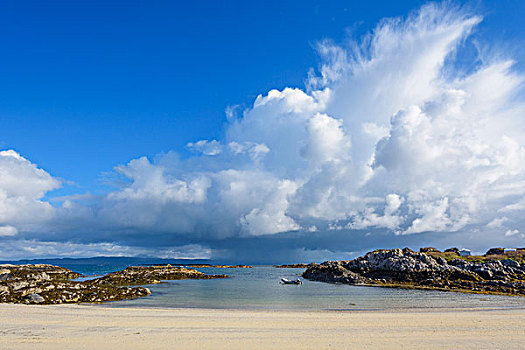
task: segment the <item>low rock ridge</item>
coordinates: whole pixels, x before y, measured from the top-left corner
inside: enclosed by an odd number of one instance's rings
[[[303,274],[304,278],[323,282],[392,287],[420,289],[431,289],[477,293],[517,295],[525,296],[525,265],[511,259],[495,260],[479,262],[473,262],[460,259],[455,259],[448,262],[440,257],[435,258],[425,253],[415,252],[408,248],[403,249],[377,250],[350,261],[328,261],[321,264],[310,264]]]
[[[162,280],[197,279],[223,278],[227,275],[206,275],[199,271],[177,267],[173,267],[169,265],[148,267],[130,267],[124,270],[112,273],[96,279],[84,281],[72,281],[82,275],[64,268],[51,265],[0,265],[0,303],[54,304],[87,302],[96,303],[136,298],[146,296],[151,293],[148,288],[135,286],[149,284],[158,283]]]
[[[125,285],[137,285],[154,284],[159,283],[163,280],[199,279],[227,278],[227,275],[207,275],[197,270],[173,266],[169,265],[147,266],[132,266],[120,271],[114,272],[91,281],[93,284],[102,285],[109,284],[118,286]]]
[[[252,266],[248,265],[219,265],[201,264],[194,264],[192,265],[188,265],[189,267],[196,268],[252,268]]]
[[[275,268],[307,268],[309,264],[299,263],[295,264],[288,264],[278,265],[274,265]]]

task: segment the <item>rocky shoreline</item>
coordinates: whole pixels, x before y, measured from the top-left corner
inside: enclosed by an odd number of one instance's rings
[[[426,289],[475,293],[525,296],[525,264],[509,258],[471,261],[462,258],[446,259],[436,254],[417,252],[405,247],[406,249],[376,250],[356,259],[348,261],[328,261],[321,264],[311,263],[303,274],[304,278],[316,281],[357,285],[418,289]]]
[[[137,285],[155,284],[163,280],[198,279],[226,278],[226,275],[207,275],[198,271],[169,265],[157,266],[151,266],[129,267],[124,270],[111,273],[102,277],[85,281],[72,281],[82,275],[64,268],[52,265],[38,264],[36,265],[0,265],[0,303],[52,304],[73,303],[80,303],[84,302],[93,303],[139,298],[151,294],[150,289],[143,287],[137,287]]]

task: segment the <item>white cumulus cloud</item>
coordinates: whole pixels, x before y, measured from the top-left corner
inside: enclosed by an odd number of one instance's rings
[[[55,214],[55,208],[46,201],[42,199],[46,193],[59,187],[61,182],[45,171],[39,168],[28,160],[13,150],[0,151],[0,236],[9,236],[16,235],[19,229],[45,223],[53,218]]]
[[[201,153],[205,155],[212,156],[220,154],[222,151],[222,145],[216,140],[201,140],[193,143],[191,142],[187,144],[187,147],[191,150],[195,152]]]

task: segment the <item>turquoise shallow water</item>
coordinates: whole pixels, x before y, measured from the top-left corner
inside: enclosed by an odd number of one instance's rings
[[[132,307],[193,308],[262,309],[325,310],[401,309],[406,308],[508,308],[525,307],[525,298],[431,291],[405,290],[400,289],[338,285],[304,280],[303,285],[283,285],[279,283],[281,277],[297,278],[305,269],[278,269],[271,266],[257,266],[251,269],[225,269],[211,268],[197,269],[208,274],[226,274],[232,277],[227,279],[169,281],[165,283],[147,286],[153,292],[150,296],[139,299],[109,303],[105,306]]]

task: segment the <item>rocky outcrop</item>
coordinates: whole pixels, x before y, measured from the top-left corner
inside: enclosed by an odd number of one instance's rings
[[[457,247],[454,247],[446,249],[443,251],[446,253],[453,253],[457,255],[458,256],[460,256],[460,251]]]
[[[81,282],[72,280],[82,275],[67,269],[50,265],[0,265],[0,303],[54,304],[89,302],[93,303],[131,299],[145,296],[151,293],[148,288],[131,286],[158,283],[162,280],[222,278],[228,276],[222,275],[206,275],[198,271],[168,265],[148,267],[130,267],[122,271],[115,272],[100,278]]]
[[[525,296],[525,265],[509,259],[481,262],[474,262],[458,259],[448,262],[441,257],[435,258],[427,254],[415,252],[409,249],[377,250],[350,261],[328,261],[321,264],[310,264],[302,277],[312,280],[335,283],[426,289],[453,290],[457,291],[502,294],[520,295]]]
[[[424,253],[429,252],[440,252],[437,248],[433,247],[422,247],[424,248],[420,248],[420,252]]]
[[[120,288],[113,285],[101,286],[92,284],[91,281],[78,282],[70,280],[80,277],[80,274],[64,268],[51,265],[0,265],[0,302],[5,303],[50,304],[111,301],[135,298],[150,294],[149,289],[140,287],[132,288]]]
[[[159,283],[163,280],[199,279],[227,278],[227,275],[208,275],[193,269],[189,269],[181,267],[176,267],[169,265],[151,266],[135,266],[129,267],[121,271],[114,272],[91,281],[92,284],[101,285],[107,285],[107,284],[119,286],[124,285],[142,285]]]
[[[309,264],[297,263],[299,264],[290,264],[278,265],[274,265],[275,268],[307,268]]]
[[[504,253],[504,248],[490,248],[485,254],[485,256],[492,255],[499,255]]]
[[[0,266],[0,281],[19,279],[28,280],[43,280],[66,281],[79,277],[82,275],[68,269],[56,266],[44,264],[26,265],[18,265],[4,264]]]

